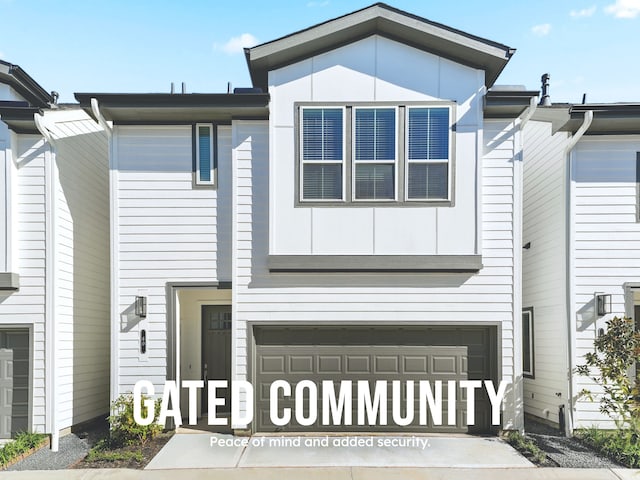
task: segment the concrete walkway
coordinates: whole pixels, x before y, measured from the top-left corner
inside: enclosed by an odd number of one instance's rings
[[[15,480],[142,480],[146,479],[157,480],[289,480],[384,480],[570,480],[640,480],[640,471],[624,469],[574,469],[540,468],[467,469],[453,468],[380,468],[358,467],[339,467],[335,468],[224,468],[201,470],[197,469],[185,470],[137,470],[113,469],[42,471],[6,472],[0,473],[0,477]]]
[[[146,470],[229,468],[240,468],[277,467],[281,468],[310,467],[433,467],[438,468],[454,466],[461,468],[524,468],[534,466],[510,446],[496,437],[448,436],[360,436],[254,436],[250,438],[211,433],[195,434],[176,434],[147,466]]]

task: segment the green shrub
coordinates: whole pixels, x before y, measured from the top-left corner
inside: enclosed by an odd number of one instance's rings
[[[537,464],[544,464],[548,461],[544,452],[530,439],[522,435],[516,431],[510,431],[506,436],[506,441],[517,450],[522,453],[528,455],[534,459]]]
[[[14,440],[4,445],[0,450],[0,466],[4,466],[19,456],[38,446],[40,446],[47,437],[46,435],[37,433],[20,432],[16,436]]]
[[[157,423],[154,422],[149,425],[140,425],[134,419],[133,412],[134,402],[133,395],[129,394],[119,396],[113,403],[111,407],[111,414],[109,418],[110,429],[108,442],[110,448],[116,448],[129,445],[144,444],[148,440],[155,437],[162,432],[163,427]],[[161,402],[159,399],[154,402],[154,417],[158,417],[160,410]],[[146,416],[147,412],[143,402],[148,398],[142,396],[140,400],[142,414]]]
[[[608,457],[630,468],[636,468],[640,467],[640,442],[635,429],[621,429],[609,431],[600,430],[594,427],[584,430],[576,431],[576,436],[583,442],[599,451]]]

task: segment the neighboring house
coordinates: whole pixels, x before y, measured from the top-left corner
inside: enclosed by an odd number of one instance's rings
[[[108,381],[109,367],[109,257],[108,159],[106,135],[79,107],[55,105],[55,100],[18,66],[0,60],[0,438],[8,438],[20,431],[38,431],[52,434],[52,448],[56,449],[59,435],[75,425],[105,414],[109,411]]]
[[[599,402],[578,397],[583,388],[599,391],[587,379],[574,375],[575,368],[585,363],[584,355],[594,349],[593,342],[606,327],[606,321],[616,315],[638,318],[637,308],[640,303],[640,232],[638,194],[640,151],[640,104],[555,104],[539,107],[524,131],[524,178],[523,325],[525,378],[524,389],[525,412],[556,424],[563,423],[569,434],[573,429],[593,426],[613,427],[613,423],[599,412]]]
[[[275,431],[269,420],[268,386],[276,377],[288,380],[437,380],[486,379],[509,382],[499,429],[523,427],[521,349],[521,116],[527,116],[534,93],[518,88],[489,90],[513,53],[511,48],[378,4],[245,51],[254,88],[230,94],[75,94],[82,107],[110,131],[111,219],[111,399],[132,390],[136,380],[150,379],[159,390],[166,379],[244,379],[254,383],[256,417],[251,425],[233,423],[234,430]],[[400,426],[304,426],[294,421],[282,430],[400,430]],[[475,431],[491,431],[487,396],[477,391]],[[458,415],[456,426],[411,425],[401,430],[465,432],[465,419]],[[198,402],[199,414],[206,414],[207,402]],[[458,391],[458,414],[466,409]]]

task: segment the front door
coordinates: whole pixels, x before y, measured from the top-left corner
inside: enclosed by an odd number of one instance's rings
[[[29,335],[28,330],[21,330],[10,330],[0,331],[0,438],[11,438],[19,431],[28,431],[29,368]]]
[[[206,380],[227,380],[229,386],[231,379],[231,306],[206,305],[202,307],[202,370],[206,386]],[[231,397],[229,387],[224,390],[225,405],[217,410],[221,413],[229,413]],[[203,392],[202,407],[202,412],[206,413],[208,409],[207,399],[209,394],[206,387]],[[221,398],[221,392],[216,395]]]

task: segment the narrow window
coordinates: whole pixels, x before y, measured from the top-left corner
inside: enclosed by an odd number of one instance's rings
[[[214,185],[215,181],[214,170],[213,125],[207,124],[196,124],[196,184],[203,185]]]
[[[343,200],[344,140],[344,108],[301,108],[302,121],[301,136],[301,176],[302,182],[301,199],[321,201],[334,200]]]
[[[353,154],[354,182],[353,188],[354,200],[396,200],[396,169],[397,147],[396,133],[397,125],[395,108],[355,108],[354,123],[354,150]]]
[[[450,136],[450,107],[407,107],[407,200],[449,200]]]
[[[534,346],[533,335],[534,331],[533,326],[533,307],[529,307],[522,310],[522,354],[523,376],[530,378],[534,378]]]

